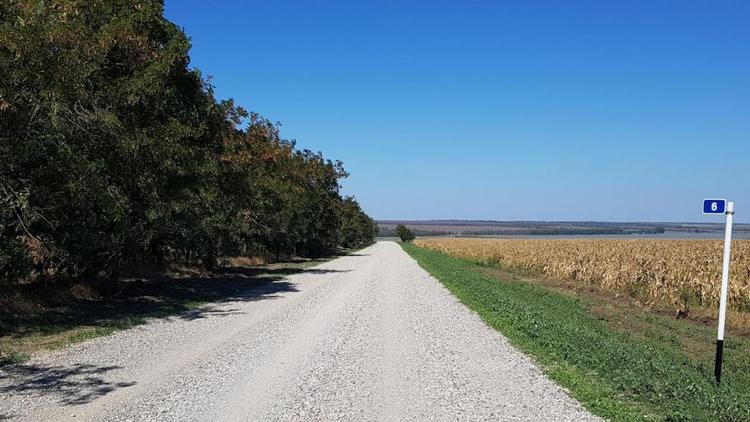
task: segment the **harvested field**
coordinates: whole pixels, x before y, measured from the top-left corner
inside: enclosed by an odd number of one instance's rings
[[[667,306],[679,310],[695,307],[717,306],[719,299],[723,242],[711,240],[662,240],[644,239],[622,240],[596,239],[567,239],[563,240],[448,238],[428,238],[415,241],[416,245],[458,257],[496,264],[508,269],[540,274],[548,277],[590,285],[609,291],[627,294],[649,305]],[[729,308],[738,311],[750,311],[750,240],[733,241],[730,278]]]

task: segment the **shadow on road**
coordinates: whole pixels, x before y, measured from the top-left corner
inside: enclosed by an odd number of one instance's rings
[[[54,366],[47,367],[36,365],[15,365],[0,369],[0,393],[11,395],[40,394],[51,395],[65,405],[78,405],[87,403],[121,388],[133,386],[136,382],[112,382],[103,380],[103,374],[121,367],[116,366],[101,367],[85,364],[78,364],[70,367]],[[0,415],[0,421],[4,418],[9,419],[9,415]]]
[[[193,320],[210,317],[222,317],[232,315],[245,314],[245,312],[242,312],[235,308],[233,309],[217,309],[217,307],[212,305],[203,305],[197,309],[186,311],[176,316],[184,320]]]
[[[295,274],[329,274],[343,271],[313,268],[290,267],[274,268],[261,267],[228,269],[206,277],[137,279],[120,282],[118,294],[97,300],[72,300],[68,298],[58,306],[46,308],[36,314],[15,320],[5,320],[5,330],[0,333],[21,341],[29,333],[54,335],[72,329],[98,327],[125,328],[124,325],[137,325],[149,318],[170,318],[193,320],[210,317],[223,317],[244,313],[237,308],[217,305],[223,302],[268,300],[276,298],[281,293],[297,291],[295,285],[283,278]],[[78,405],[90,402],[116,390],[133,386],[135,382],[115,382],[106,380],[106,374],[121,367],[80,364],[67,367],[32,364],[15,364],[0,367],[0,403],[2,395],[27,395],[31,397],[48,396],[66,405]],[[10,419],[16,415],[0,413],[0,421]]]
[[[4,336],[7,343],[27,341],[29,337],[40,338],[52,347],[56,347],[49,339],[60,339],[61,345],[75,341],[76,335],[97,336],[97,330],[120,329],[140,324],[151,318],[170,318],[190,320],[212,317],[225,317],[244,313],[239,308],[218,305],[224,302],[273,300],[283,293],[297,291],[295,285],[284,278],[296,274],[318,275],[349,272],[322,268],[304,268],[309,262],[278,264],[260,267],[230,268],[205,276],[178,278],[161,275],[124,280],[109,288],[107,294],[82,299],[60,288],[48,299],[32,313],[20,315],[0,310],[0,341]],[[48,366],[30,363],[26,364],[12,364],[0,367],[0,408],[3,396],[28,396],[29,401],[45,396],[65,405],[78,405],[88,403],[116,390],[134,386],[135,382],[113,381],[111,372],[121,368],[117,366],[99,366],[88,364],[78,364],[71,366]],[[19,416],[0,412],[0,422]],[[25,294],[38,294],[32,290]],[[0,346],[0,358],[3,351]]]
[[[188,320],[210,317],[221,317],[239,313],[238,309],[220,309],[210,304],[231,301],[252,301],[273,299],[281,293],[297,291],[296,286],[282,279],[293,274],[329,274],[343,271],[313,268],[287,267],[278,268],[260,267],[230,268],[209,276],[182,278],[161,277],[126,280],[118,283],[113,294],[94,300],[79,299],[68,296],[59,300],[52,306],[47,306],[30,315],[9,315],[0,313],[0,336],[7,336],[11,342],[31,334],[49,335],[81,327],[103,327],[124,328],[142,323],[146,318],[178,318]]]

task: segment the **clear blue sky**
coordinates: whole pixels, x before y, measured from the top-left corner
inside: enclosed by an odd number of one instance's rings
[[[343,183],[345,192],[356,196],[369,214],[378,219],[439,219],[658,221],[722,221],[700,215],[700,200],[705,196],[729,197],[737,202],[737,221],[750,222],[750,1],[737,1],[463,1],[230,1],[166,0],[166,15],[192,37],[191,64],[212,77],[219,98],[233,97],[241,105],[282,124],[282,136],[297,139],[299,145],[343,161],[352,175]]]

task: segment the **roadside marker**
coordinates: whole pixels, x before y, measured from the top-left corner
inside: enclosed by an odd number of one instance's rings
[[[721,199],[705,199],[703,203],[703,214],[726,214],[725,234],[723,254],[722,277],[718,323],[715,364],[715,375],[716,383],[719,384],[721,380],[721,376],[723,355],[723,347],[728,290],[729,270],[731,247],[732,224],[734,212],[734,203]]]
[[[725,214],[726,208],[726,199],[704,199],[703,204],[703,214]]]

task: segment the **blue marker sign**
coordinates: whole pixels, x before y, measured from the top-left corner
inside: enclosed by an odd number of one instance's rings
[[[724,214],[726,210],[726,199],[704,199],[703,204],[703,214]]]

